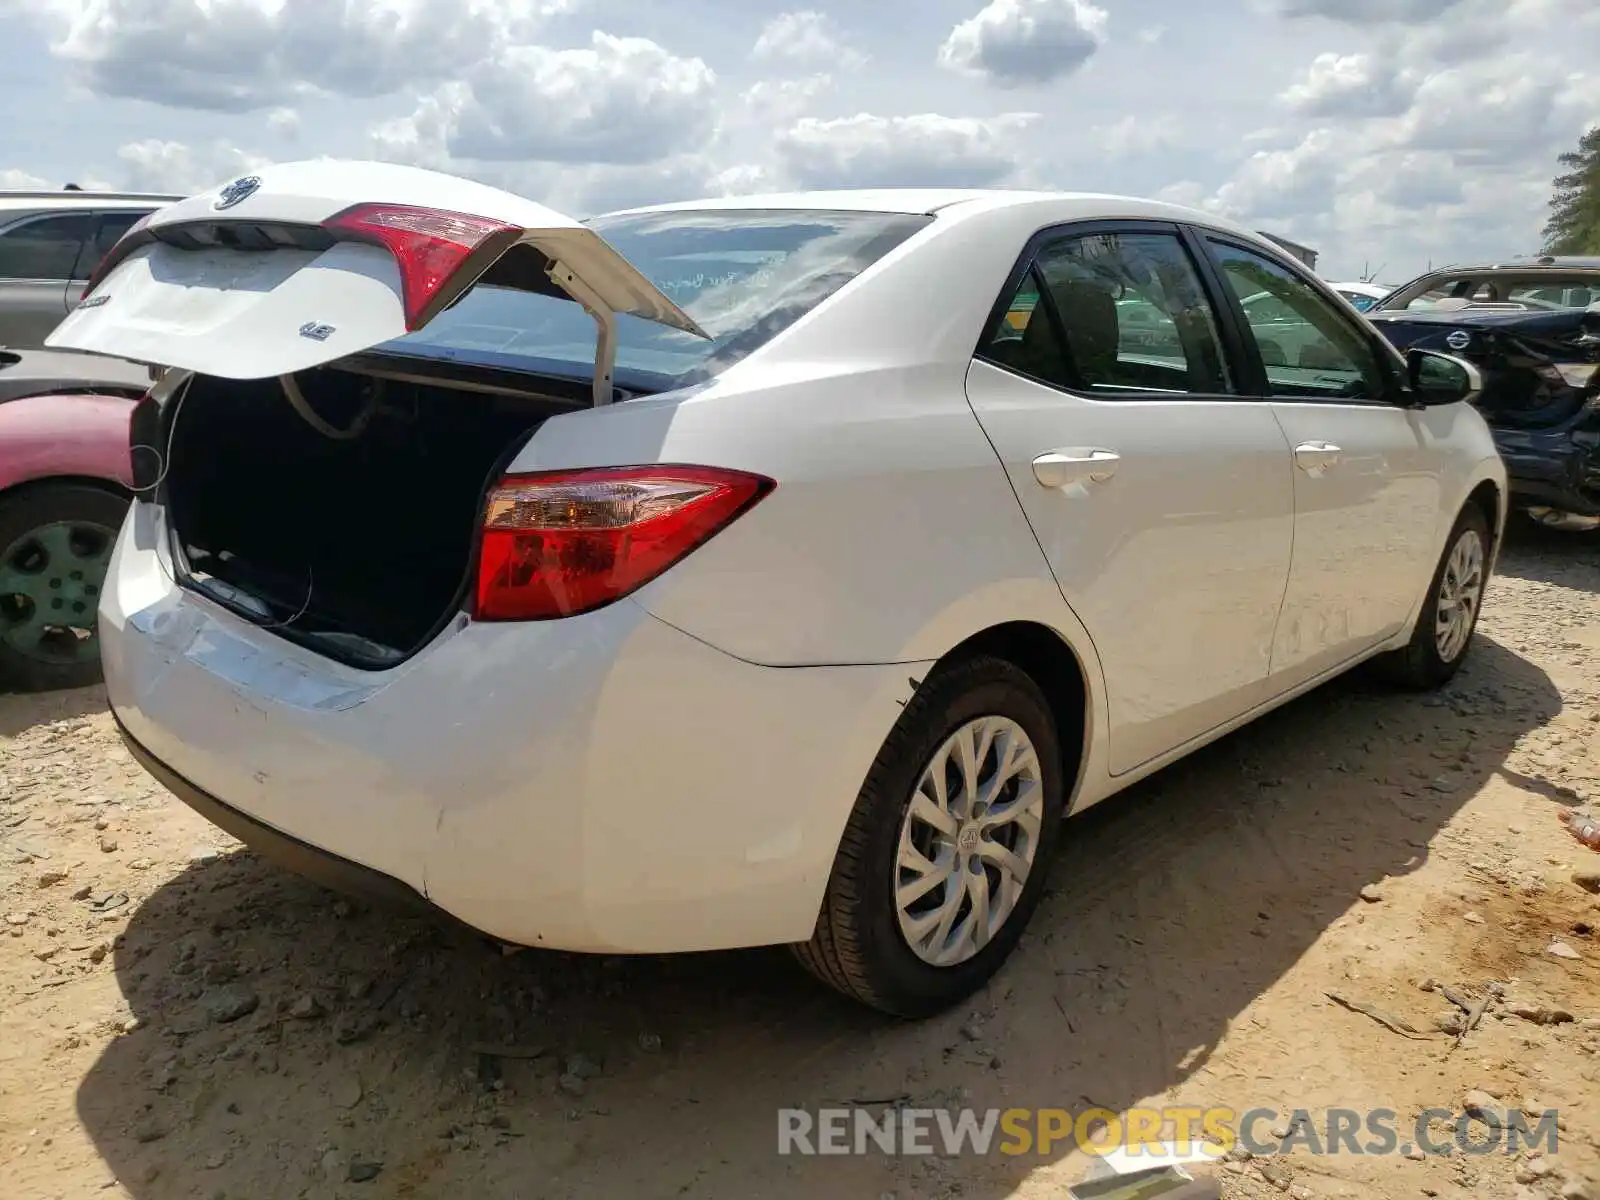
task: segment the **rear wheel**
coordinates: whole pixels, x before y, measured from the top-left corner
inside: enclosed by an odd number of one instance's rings
[[[1378,663],[1390,679],[1401,686],[1421,690],[1440,687],[1455,675],[1465,658],[1473,638],[1487,581],[1491,535],[1487,520],[1477,505],[1469,505],[1462,513],[1452,531],[1425,600],[1411,640],[1405,648],[1382,657]]]
[[[1033,679],[1008,661],[984,657],[933,672],[910,701],[875,762],[847,823],[813,938],[794,949],[801,963],[820,979],[853,999],[898,1016],[924,1016],[956,1004],[980,988],[1009,956],[1040,898],[1062,816],[1064,798],[1058,736],[1049,706]]]
[[[0,682],[20,690],[35,691],[87,686],[101,678],[97,617],[100,594],[115,539],[129,502],[109,491],[88,484],[52,482],[31,487],[0,501]]]

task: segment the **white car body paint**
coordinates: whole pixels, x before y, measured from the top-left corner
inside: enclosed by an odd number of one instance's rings
[[[1086,712],[1070,807],[1079,811],[1373,654],[1405,644],[1452,523],[1480,483],[1504,490],[1504,472],[1482,420],[1465,404],[1427,410],[1226,400],[1106,399],[1054,391],[973,356],[1028,239],[1046,227],[1111,218],[1218,228],[1282,262],[1277,248],[1247,230],[1168,204],[1099,196],[906,190],[708,201],[676,208],[848,208],[937,214],[931,223],[762,348],[703,386],[551,418],[511,464],[518,471],[662,462],[702,463],[770,474],[779,486],[761,505],[629,598],[580,617],[527,624],[475,624],[463,614],[418,655],[386,672],[348,668],[254,626],[174,582],[162,509],[136,502],[118,543],[100,615],[107,685],[116,716],[137,741],[192,784],[264,825],[405,882],[460,919],[504,941],[586,951],[684,951],[802,941],[811,935],[842,828],[864,778],[909,695],[936,662],[968,638],[1002,624],[1027,621],[1059,636],[1083,668]],[[307,364],[305,347],[283,333],[320,314],[365,346],[395,335],[398,280],[381,260],[335,251],[254,269],[283,285],[248,305],[197,281],[151,302],[149,322],[111,303],[68,318],[60,341],[234,376],[280,374]],[[494,216],[589,250],[592,286],[632,272],[602,241],[542,206],[448,177],[338,164],[276,176],[232,212],[317,222],[353,202],[378,199]],[[1103,447],[1122,455],[1117,474],[1092,486],[1043,487],[1029,465],[1038,454]],[[1317,438],[1340,444],[1342,460],[1317,476],[1296,467],[1293,446]],[[647,294],[617,285],[607,293],[674,318]],[[135,292],[154,267],[124,266]],[[320,362],[350,352],[329,342]]]
[[[85,350],[232,379],[252,379],[298,371],[370,348],[407,333],[398,265],[385,248],[342,241],[325,250],[176,249],[157,240],[140,247],[115,267],[45,341],[50,348]],[[578,277],[577,291],[594,297],[613,313],[627,313],[693,330],[694,323],[589,228],[545,206],[478,183],[418,168],[393,164],[313,161],[275,165],[255,174],[261,186],[234,206],[219,210],[217,188],[156,210],[145,228],[154,233],[180,225],[220,220],[316,226],[359,203],[389,203],[489,218],[520,231],[518,240],[534,246]]]

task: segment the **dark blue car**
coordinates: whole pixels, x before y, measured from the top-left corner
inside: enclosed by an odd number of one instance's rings
[[[1414,347],[1439,351],[1472,361],[1483,373],[1483,392],[1477,404],[1490,424],[1510,478],[1514,502],[1543,523],[1574,529],[1600,529],[1600,258],[1541,258],[1438,270],[1402,286],[1364,315],[1401,351]]]

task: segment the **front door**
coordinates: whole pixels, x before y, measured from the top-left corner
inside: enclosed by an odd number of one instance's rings
[[[1279,690],[1286,690],[1337,667],[1401,631],[1432,576],[1441,503],[1440,454],[1419,415],[1392,402],[1399,379],[1375,336],[1291,266],[1227,238],[1207,237],[1207,250],[1239,304],[1250,352],[1260,354],[1266,394],[1293,453],[1296,530],[1293,563],[1274,646],[1272,671]]]
[[[1293,532],[1293,483],[1288,446],[1268,404],[1240,394],[1195,262],[1173,226],[1122,223],[1066,227],[1037,243],[1019,270],[967,376],[969,401],[1000,457],[1064,595],[1092,637],[1107,683],[1111,770],[1123,774],[1247,711],[1266,696],[1273,633],[1289,569]]]

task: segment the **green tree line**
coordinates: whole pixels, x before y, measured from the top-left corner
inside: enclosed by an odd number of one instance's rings
[[[1559,161],[1564,170],[1553,182],[1553,194],[1550,204],[1551,215],[1545,227],[1544,253],[1555,255],[1600,255],[1600,125],[1596,125],[1581,138],[1577,150],[1562,155]]]

